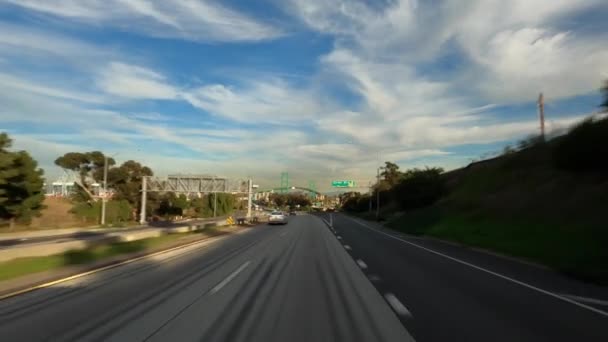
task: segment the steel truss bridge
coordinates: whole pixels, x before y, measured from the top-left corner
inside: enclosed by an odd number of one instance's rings
[[[244,180],[240,179],[231,179],[209,175],[178,175],[170,175],[166,177],[159,177],[149,176],[143,177],[142,183],[140,224],[146,224],[146,214],[147,192],[169,192],[189,194],[222,193],[232,193],[230,194],[244,193],[248,194],[248,205],[247,218],[251,217],[252,196],[253,184],[251,179]]]

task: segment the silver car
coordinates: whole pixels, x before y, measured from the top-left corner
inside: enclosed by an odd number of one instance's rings
[[[279,211],[274,211],[270,214],[268,223],[271,224],[287,224],[287,218],[285,214],[283,212]]]

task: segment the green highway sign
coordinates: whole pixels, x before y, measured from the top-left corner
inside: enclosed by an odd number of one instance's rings
[[[344,188],[353,187],[355,186],[355,182],[351,180],[339,180],[337,181],[332,181],[332,187],[339,187]]]

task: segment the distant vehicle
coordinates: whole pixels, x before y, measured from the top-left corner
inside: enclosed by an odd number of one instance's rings
[[[289,215],[292,216],[296,216],[297,215],[295,211],[290,211]]]
[[[279,211],[272,211],[269,217],[269,224],[287,224],[287,219],[283,212]]]

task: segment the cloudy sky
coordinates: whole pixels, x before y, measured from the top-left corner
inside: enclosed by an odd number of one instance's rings
[[[538,131],[535,102],[539,92],[545,93],[548,128],[556,131],[599,109],[599,88],[608,75],[608,3],[604,0],[374,0],[261,0],[257,1],[215,0],[0,0],[0,129],[14,137],[14,148],[29,150],[51,178],[62,174],[52,161],[64,152],[97,150],[116,155],[118,161],[134,159],[151,166],[159,176],[169,173],[208,173],[238,177],[253,176],[262,186],[279,185],[281,171],[289,171],[292,184],[306,186],[312,179],[319,190],[327,190],[331,179],[353,179],[366,184],[374,175],[379,161],[394,160],[403,168],[428,165],[453,169]]]

